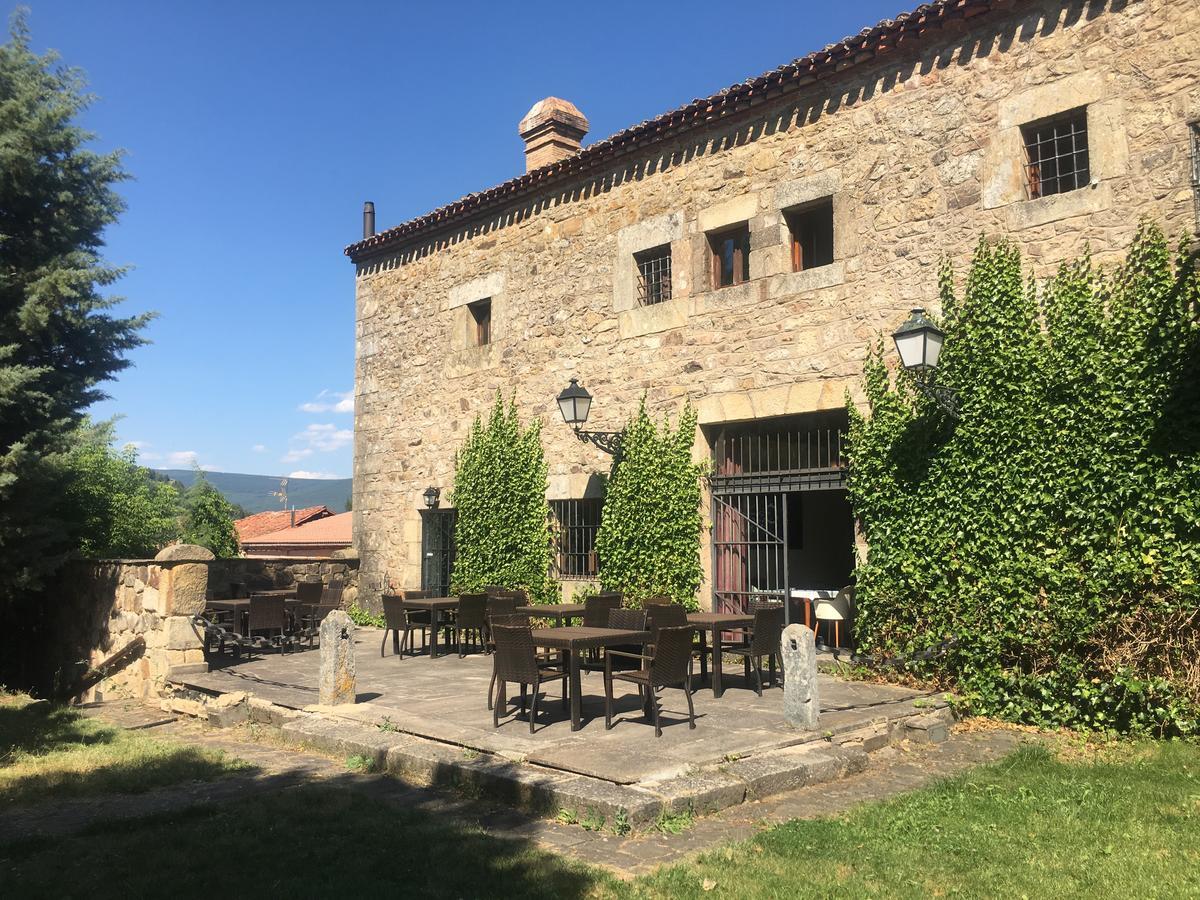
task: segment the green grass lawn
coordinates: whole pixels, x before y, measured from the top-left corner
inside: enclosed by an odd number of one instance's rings
[[[0,896],[104,897],[257,895],[302,897],[367,896],[377,893],[442,897],[992,897],[1199,896],[1200,887],[1200,744],[1120,744],[1099,754],[1056,755],[1039,747],[1026,747],[1008,759],[931,788],[856,810],[838,819],[795,822],[766,831],[754,839],[629,883],[515,840],[503,840],[431,815],[371,799],[366,793],[335,784],[312,785],[216,807],[98,825],[75,837],[0,846]]]
[[[220,753],[156,739],[144,733],[110,727],[68,707],[32,702],[27,695],[0,692],[0,810],[47,798],[137,793],[179,782],[211,779],[246,766]]]

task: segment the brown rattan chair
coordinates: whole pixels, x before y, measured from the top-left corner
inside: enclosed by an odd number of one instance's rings
[[[396,595],[384,594],[381,598],[385,621],[385,628],[380,650],[383,657],[389,631],[392,635],[394,654],[402,658],[406,648],[415,651],[413,644],[413,632],[421,633],[423,647],[426,641],[426,631],[432,627],[426,614],[423,622],[413,614],[423,612],[404,609],[404,598]]]
[[[627,609],[612,609],[609,614],[608,627],[622,630],[643,631],[647,630],[645,610]],[[611,666],[614,671],[640,668],[640,663],[628,656],[639,656],[643,651],[643,647],[639,644],[632,645],[619,645],[610,649],[623,655],[612,661]],[[605,655],[610,651],[606,648]]]
[[[659,706],[656,691],[663,687],[681,687],[686,697],[689,711],[689,728],[695,729],[694,707],[691,694],[693,626],[661,628],[653,654],[632,654],[610,649],[605,657],[605,728],[612,729],[613,680],[622,680],[636,684],[643,693],[648,717],[652,719],[657,737],[661,737],[662,731],[659,719]],[[628,657],[638,662],[638,669],[631,671],[615,671],[613,665],[620,657]]]
[[[496,624],[509,626],[530,627],[531,623],[529,615],[522,613],[514,612],[498,612],[489,615],[489,653],[495,653],[495,646],[490,629]],[[493,709],[497,678],[495,660],[493,660],[493,670],[488,691],[488,710]],[[557,655],[550,652],[544,652],[538,655],[539,665],[546,667],[553,667],[558,664]],[[516,606],[516,598],[507,598],[511,600]]]
[[[325,587],[320,600],[321,605],[326,606],[330,606],[336,609],[341,607],[344,590],[344,581],[339,577],[335,577],[330,580],[329,584]]]
[[[521,712],[526,710],[528,686],[533,686],[533,695],[528,716],[530,734],[534,733],[541,684],[551,681],[561,681],[563,709],[568,705],[568,674],[564,668],[553,668],[542,665],[539,661],[533,641],[531,630],[529,626],[494,624],[493,632],[496,648],[495,659],[496,698],[493,707],[493,726],[498,729],[501,711],[505,704],[505,687],[510,682],[520,684]]]
[[[612,608],[618,608],[622,606],[623,602],[623,593],[616,591],[600,591],[594,596],[608,601],[612,604]]]
[[[647,630],[651,632],[650,649],[656,644],[659,631],[663,628],[675,628],[688,626],[687,611],[683,606],[675,603],[655,604],[645,607]],[[696,631],[693,646],[693,653],[700,663],[702,680],[708,675],[708,655],[705,651],[701,632]]]
[[[667,605],[674,604],[674,600],[669,596],[660,594],[648,597],[643,601],[643,606],[647,608],[658,605]]]
[[[284,597],[252,596],[249,600],[249,611],[248,636],[253,639],[257,633],[266,632],[267,639],[282,650],[285,642],[285,635],[288,625]]]
[[[744,662],[745,677],[748,682],[752,665],[755,673],[757,695],[762,696],[762,657],[768,657],[770,682],[771,686],[776,684],[775,663],[778,657],[781,668],[780,646],[781,634],[784,626],[785,612],[783,603],[759,602],[753,606],[754,622],[743,642],[732,643],[722,642],[719,649],[723,653],[741,656]],[[746,629],[728,629],[735,632],[739,631],[746,632]],[[719,642],[719,635],[714,634],[714,640]]]
[[[486,649],[486,639],[488,596],[484,593],[460,594],[459,605],[454,624],[454,639],[458,646],[460,659],[465,656],[466,646],[464,635],[474,634],[478,637],[480,649]]]

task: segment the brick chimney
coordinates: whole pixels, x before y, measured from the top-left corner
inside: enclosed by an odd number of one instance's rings
[[[548,97],[535,103],[518,125],[519,134],[525,142],[526,172],[566,159],[579,151],[582,139],[588,131],[589,123],[586,117],[570,102],[554,97]]]

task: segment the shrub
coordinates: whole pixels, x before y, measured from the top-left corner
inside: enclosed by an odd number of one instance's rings
[[[912,653],[951,636],[959,642],[948,657],[919,665],[928,675],[956,682],[977,711],[1036,724],[1166,733],[1195,731],[1200,707],[1200,610],[1196,576],[1200,569],[1200,328],[1196,316],[1200,282],[1185,245],[1174,260],[1160,230],[1143,224],[1122,268],[1101,273],[1087,257],[1062,267],[1042,288],[1023,278],[1018,250],[1010,243],[979,243],[962,297],[956,296],[947,266],[941,288],[946,342],[938,378],[960,395],[961,421],[951,421],[917,391],[906,372],[891,385],[879,345],[864,368],[870,417],[851,414],[849,492],[870,546],[856,573],[859,647],[880,653]]]
[[[490,584],[526,589],[534,602],[551,602],[558,597],[558,585],[549,576],[551,553],[548,504],[546,500],[547,468],[540,440],[540,422],[534,421],[522,429],[514,402],[506,405],[499,393],[486,425],[478,416],[456,458],[456,475],[450,499],[457,511],[455,534],[457,553],[451,578],[454,592],[477,591]]]
[[[702,577],[699,553],[701,531],[700,482],[706,467],[690,460],[696,427],[696,414],[689,404],[683,411],[674,432],[665,417],[660,430],[649,418],[643,400],[637,414],[624,431],[621,454],[608,481],[602,516],[596,539],[601,581],[605,589],[620,591],[635,606],[654,594],[664,594],[692,609],[698,609],[697,593]]]

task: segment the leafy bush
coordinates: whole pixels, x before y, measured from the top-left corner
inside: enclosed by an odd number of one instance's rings
[[[550,578],[551,546],[547,497],[547,468],[540,439],[540,422],[534,421],[522,429],[514,401],[506,405],[499,393],[486,425],[478,416],[456,458],[455,482],[450,499],[457,511],[455,534],[457,553],[451,577],[454,592],[479,591],[488,584],[528,590],[533,602],[552,602],[558,598],[559,585]]]
[[[184,542],[203,546],[210,550],[219,558],[231,558],[240,556],[240,545],[233,521],[234,509],[227,499],[197,469],[197,478],[184,494],[185,517],[182,536]]]
[[[66,467],[70,475],[67,501],[80,528],[77,553],[84,558],[149,558],[178,538],[182,511],[180,493],[173,483],[156,479],[150,471],[138,465],[135,451],[131,446],[120,452],[111,449],[112,425],[108,423],[93,426],[86,423],[76,432]]]
[[[692,463],[691,454],[696,428],[696,414],[689,404],[683,411],[674,432],[665,417],[660,430],[650,419],[643,400],[637,414],[624,431],[622,451],[609,480],[596,545],[602,583],[606,589],[620,591],[635,606],[649,597],[662,593],[694,610],[698,608],[697,593],[702,577],[699,551],[702,524],[700,514],[701,478],[706,472],[703,464]]]
[[[1121,269],[1100,272],[1087,257],[1063,267],[1042,288],[1023,278],[1018,250],[1011,243],[979,243],[962,297],[955,296],[948,266],[943,272],[941,296],[946,342],[938,378],[960,395],[961,421],[949,421],[901,372],[892,386],[878,346],[864,368],[870,417],[851,414],[849,494],[871,549],[856,571],[859,611],[855,636],[866,651],[911,653],[952,636],[960,642],[948,657],[921,665],[927,675],[955,682],[979,712],[1032,723],[1165,733],[1195,731],[1200,707],[1200,474],[1200,325],[1196,317],[1200,280],[1185,245],[1174,259],[1159,229],[1143,224]]]

